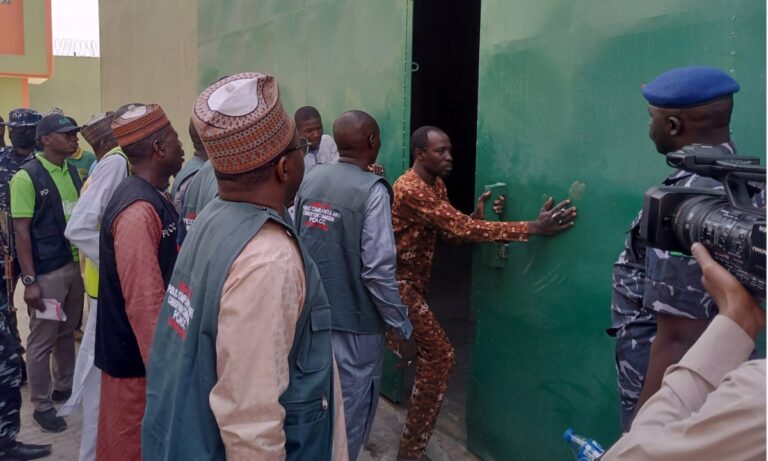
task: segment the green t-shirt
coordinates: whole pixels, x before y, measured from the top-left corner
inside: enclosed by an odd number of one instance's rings
[[[84,183],[87,178],[92,165],[96,160],[96,156],[93,152],[86,151],[78,147],[78,150],[71,157],[67,159],[67,162],[74,166],[77,170],[80,177]]]
[[[13,177],[10,183],[11,197],[11,213],[13,218],[32,218],[34,214],[36,195],[33,183],[27,171],[20,169]],[[68,221],[79,197],[77,190],[69,173],[66,162],[60,167],[50,162],[43,157],[42,153],[38,152],[35,156],[41,163],[51,176],[61,197],[65,219]],[[71,245],[74,262],[79,262],[79,255],[77,247]]]

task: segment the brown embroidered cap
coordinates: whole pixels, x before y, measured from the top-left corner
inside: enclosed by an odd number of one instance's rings
[[[111,127],[113,135],[120,146],[124,147],[145,138],[170,125],[170,122],[163,110],[158,104],[149,104],[147,105],[132,105],[121,115],[113,119],[111,123]]]
[[[99,115],[95,115],[81,128],[80,132],[84,138],[91,146],[95,147],[102,140],[107,137],[112,137],[112,133],[111,124],[115,113],[110,111]]]
[[[216,82],[203,91],[197,99],[193,111],[193,122],[207,151],[214,170],[224,173],[235,174],[251,171],[266,164],[284,151],[295,135],[295,123],[284,109],[279,99],[279,91],[278,82],[271,76],[255,72],[248,72],[230,76]]]

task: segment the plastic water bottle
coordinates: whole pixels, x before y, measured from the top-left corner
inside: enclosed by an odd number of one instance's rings
[[[572,453],[577,461],[596,461],[603,455],[605,451],[595,440],[586,438],[575,434],[574,433],[572,428],[568,428],[563,435],[563,439],[569,444]]]

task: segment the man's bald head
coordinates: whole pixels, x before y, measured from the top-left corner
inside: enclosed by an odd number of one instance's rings
[[[341,114],[335,121],[333,127],[334,139],[341,157],[354,160],[356,164],[366,162],[365,167],[375,162],[381,144],[379,127],[375,119],[367,113],[359,110],[352,110]]]

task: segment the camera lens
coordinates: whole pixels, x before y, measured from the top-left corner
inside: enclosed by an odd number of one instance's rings
[[[701,196],[691,197],[681,203],[673,217],[672,228],[680,244],[685,248],[690,248],[693,243],[700,242],[711,252],[713,257],[747,286],[757,293],[765,290],[765,216],[757,213],[751,213],[732,207],[724,197]]]
[[[685,201],[680,206],[673,223],[673,228],[678,240],[685,248],[689,248],[696,242],[709,243],[722,236],[727,225],[719,219],[708,219],[714,214],[729,204],[725,199],[702,196],[698,196]],[[714,234],[718,234],[717,238]]]

